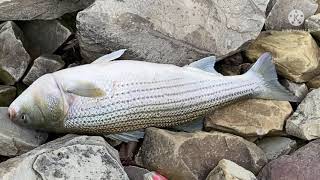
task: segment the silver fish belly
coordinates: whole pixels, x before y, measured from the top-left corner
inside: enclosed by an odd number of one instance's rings
[[[84,98],[86,97],[77,98],[69,110],[65,122],[66,129],[82,132],[93,133],[112,133],[130,131],[150,127],[169,127],[182,124],[193,120],[208,113],[217,108],[231,102],[253,95],[254,91],[262,85],[256,78],[249,79],[242,76],[228,77],[209,76],[202,76],[198,79],[180,76],[156,81],[139,81],[123,82],[115,84],[114,88],[116,90],[111,97],[95,98]]]

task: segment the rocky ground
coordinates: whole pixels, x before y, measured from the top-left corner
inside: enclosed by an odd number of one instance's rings
[[[191,1],[145,0],[6,0],[0,2],[0,107],[0,156],[0,179],[14,180],[55,179],[129,179],[133,180],[152,179],[193,180],[293,180],[319,180],[320,172],[320,75],[319,47],[320,37],[320,1],[308,0],[240,0],[235,1],[195,0]],[[147,128],[145,138],[138,143],[128,143],[116,142],[97,136],[49,134],[19,127],[11,122],[7,116],[7,107],[18,95],[38,78],[44,74],[90,62],[107,53],[124,48],[128,50],[122,59],[134,59],[152,62],[175,64],[181,66],[210,55],[216,55],[219,60],[215,68],[224,75],[238,75],[246,72],[258,57],[264,52],[268,51],[272,53],[281,83],[301,98],[302,103],[292,103],[281,101],[252,99],[239,102],[219,109],[205,118],[203,131],[190,133],[153,128]]]

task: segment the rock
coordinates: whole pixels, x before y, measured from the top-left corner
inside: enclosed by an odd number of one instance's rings
[[[77,19],[78,35],[82,54],[85,59],[90,62],[100,56],[109,52],[124,48],[128,49],[126,58],[136,59],[162,63],[169,63],[179,65],[184,65],[202,57],[214,54],[220,56],[228,55],[238,51],[246,46],[249,41],[256,38],[260,32],[264,24],[265,18],[265,11],[269,0],[261,0],[257,3],[250,0],[228,1],[215,1],[211,0],[207,1],[189,1],[185,0],[181,1],[156,1],[136,0],[132,1],[104,0],[97,0],[92,6],[78,13]]]
[[[15,23],[10,21],[0,24],[0,81],[7,85],[12,85],[16,82],[20,80],[27,68],[30,61],[30,57],[23,45],[24,41],[23,33]]]
[[[274,30],[295,29],[302,29],[304,28],[303,24],[305,19],[315,14],[316,10],[317,12],[318,4],[313,0],[276,0],[273,7],[268,15],[266,20],[265,27],[268,30]]]
[[[46,20],[51,19],[56,19],[64,14],[69,13],[83,9],[91,4],[94,0],[66,0],[68,1],[60,0],[52,0],[48,1],[38,0],[7,0],[3,1],[0,1],[0,21],[11,20],[27,20],[42,19]]]
[[[124,180],[128,178],[120,162],[117,151],[108,144],[106,142],[102,137],[94,136],[84,136],[68,135],[43,145],[33,150],[22,155],[8,160],[4,162],[0,163],[0,177],[7,180],[24,179],[24,180],[45,179],[49,180],[58,179],[119,179]]]
[[[15,99],[16,95],[16,88],[12,86],[10,86],[0,85],[0,107],[4,107],[9,106],[14,99]]]
[[[268,100],[252,99],[241,101],[215,110],[213,114],[208,116],[205,121],[205,129],[214,129],[245,136],[260,136],[268,134],[278,134],[282,132],[286,120],[291,114],[293,110],[289,102],[283,101]]]
[[[310,88],[311,88],[315,89],[320,88],[320,75],[319,75],[315,77],[314,78],[307,82],[307,86]]]
[[[307,19],[306,19],[305,23],[305,27],[313,36],[316,40],[320,41],[320,14],[317,14],[312,16]]]
[[[263,151],[254,144],[240,137],[225,133],[215,132],[210,133],[206,132],[187,133],[183,132],[173,132],[165,130],[153,128],[148,128],[139,154],[142,162],[141,166],[146,167],[147,169],[156,171],[168,178],[177,180],[184,179],[192,180],[195,179],[205,179],[210,171],[217,165],[220,160],[224,159],[228,159],[255,173],[257,173],[261,167],[263,167],[267,160]]]
[[[256,180],[256,179],[255,175],[251,172],[247,170],[233,162],[226,159],[222,159],[224,160],[219,161],[218,165],[211,171],[206,179],[207,180]]]
[[[0,131],[0,155],[7,156],[14,156],[22,154],[31,150],[37,147],[44,142],[47,138],[47,134],[24,128],[21,127],[11,122],[11,121],[8,117],[8,109],[4,107],[0,107],[0,124],[1,122]]]
[[[144,175],[150,172],[146,169],[141,168],[136,166],[125,166],[124,169],[128,176],[130,180],[144,180]]]
[[[69,37],[71,35],[71,31],[60,23],[58,20],[42,21],[44,20],[37,20],[33,21],[25,21],[20,23],[20,26],[23,32],[28,43],[27,46],[28,51],[32,57],[34,59],[35,59],[41,55],[46,54],[51,54],[55,52]]]
[[[246,52],[247,57],[254,62],[262,53],[267,52],[271,52],[273,56],[276,66],[278,73],[287,79],[291,80],[295,82],[300,83],[308,81],[312,78],[319,73],[319,49],[315,41],[309,33],[304,31],[267,31],[262,33],[256,41],[252,43]]]
[[[297,109],[293,114],[287,121],[286,126],[286,132],[291,135],[298,137],[302,139],[309,140],[316,139],[320,137],[320,130],[319,132],[320,126],[320,89],[316,89],[316,90],[311,91],[306,97],[300,104]]]
[[[34,60],[33,64],[31,68],[25,77],[24,76],[23,83],[26,83],[24,84],[29,85],[41,76],[45,74],[54,72],[63,68],[65,64],[62,60],[60,56],[56,55],[43,55]]]
[[[301,102],[307,94],[309,93],[308,88],[305,83],[298,84],[285,79],[284,79],[280,81],[283,86],[285,87],[297,97],[298,97]]]
[[[275,159],[283,155],[286,155],[293,151],[297,146],[297,142],[294,140],[289,138],[283,137],[265,137],[256,144],[266,153],[266,154],[268,161],[274,160]]]
[[[290,155],[284,155],[277,159],[272,161],[265,166],[258,175],[258,179],[263,180],[294,180],[292,179],[299,180],[318,180],[320,175],[320,157],[319,153],[320,149],[320,140],[316,140],[309,143],[301,148]]]

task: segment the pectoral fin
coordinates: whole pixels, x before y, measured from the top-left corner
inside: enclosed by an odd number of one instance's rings
[[[68,83],[68,85],[64,87],[64,91],[70,93],[80,96],[87,97],[101,97],[106,95],[105,91],[93,83],[86,81],[83,80],[79,81],[75,81]]]
[[[136,142],[140,139],[144,137],[144,132],[142,131],[133,131],[129,132],[125,132],[116,134],[103,135],[106,137],[114,140],[117,140],[125,142],[135,141]]]
[[[92,62],[92,64],[101,63],[109,62],[111,61],[119,58],[125,53],[126,49],[122,49],[117,51],[116,51],[109,54],[107,54],[99,58]]]
[[[218,73],[214,68],[216,61],[216,57],[215,56],[211,56],[204,58],[194,62],[186,66],[189,67],[200,69],[207,72],[211,73],[218,76],[222,76],[222,74]]]
[[[172,130],[177,131],[182,131],[192,133],[190,132],[201,131],[203,128],[203,123],[204,119],[203,118],[200,118],[196,119],[191,122],[187,123],[177,126],[171,128]]]

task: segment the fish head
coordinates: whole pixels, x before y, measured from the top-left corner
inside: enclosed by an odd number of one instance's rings
[[[38,79],[33,83],[20,95],[12,102],[8,109],[9,118],[15,123],[24,126],[31,128],[43,130],[55,131],[59,131],[59,128],[63,127],[63,121],[66,114],[68,108],[64,94],[60,89],[58,84],[52,74],[48,74],[43,76]]]

